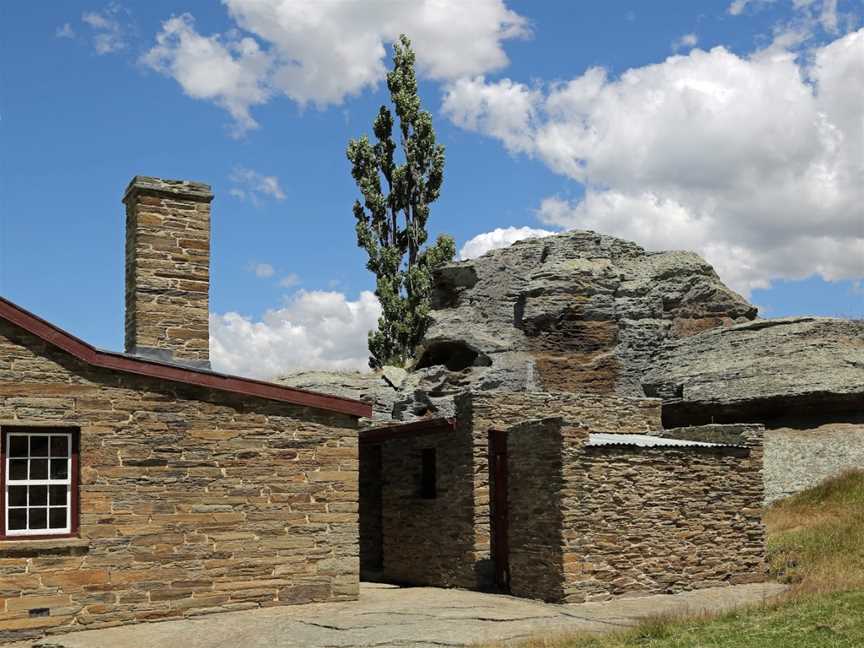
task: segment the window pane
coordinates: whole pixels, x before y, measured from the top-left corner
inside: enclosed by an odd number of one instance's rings
[[[26,457],[28,453],[28,439],[26,436],[10,435],[9,440],[9,457]]]
[[[9,530],[22,530],[26,529],[27,509],[23,508],[17,509],[9,509],[8,515],[9,526]]]
[[[21,506],[27,506],[27,486],[10,486],[8,490],[9,498],[8,506],[12,507]]]
[[[49,437],[41,435],[30,435],[30,457],[48,457],[48,447]]]
[[[69,453],[69,440],[67,436],[63,435],[59,436],[55,436],[51,437],[50,446],[51,457],[68,457]]]
[[[34,530],[47,528],[47,508],[29,508],[29,529]]]
[[[22,460],[10,460],[9,479],[12,480],[27,480],[27,459]]]
[[[48,478],[48,459],[30,459],[30,471],[29,480],[40,480]]]
[[[51,506],[66,505],[67,503],[67,487],[62,485],[59,486],[55,485],[49,486],[49,495],[50,499],[49,503]]]
[[[51,479],[68,479],[68,459],[51,459]]]
[[[47,506],[48,488],[49,487],[43,485],[41,486],[29,486],[29,506]]]
[[[51,508],[49,514],[49,527],[52,529],[62,529],[67,527],[67,507],[62,508]]]

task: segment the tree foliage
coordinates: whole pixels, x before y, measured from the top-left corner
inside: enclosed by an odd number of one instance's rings
[[[364,136],[349,142],[346,155],[352,164],[352,175],[364,199],[355,201],[353,208],[358,243],[368,254],[367,268],[376,275],[376,294],[383,308],[377,330],[369,333],[370,366],[374,368],[389,364],[404,366],[411,358],[427,327],[433,269],[453,258],[456,245],[451,237],[442,235],[432,245],[426,245],[428,236],[426,227],[432,203],[439,197],[443,179],[444,147],[437,143],[430,113],[421,109],[414,68],[415,56],[407,37],[403,34],[394,46],[393,69],[387,75],[387,84],[398,121],[399,147],[394,139],[394,118],[388,106],[381,106],[373,125],[374,145]],[[401,162],[397,157],[397,147],[401,152]]]

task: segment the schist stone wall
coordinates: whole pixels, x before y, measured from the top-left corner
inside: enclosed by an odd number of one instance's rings
[[[758,581],[764,578],[764,534],[760,509],[763,496],[761,430],[757,425],[737,439],[744,447],[642,447],[631,445],[590,445],[588,429],[548,420],[524,424],[508,431],[508,454],[510,471],[511,591],[517,595],[567,603],[606,599],[624,595],[666,593],[711,586]],[[547,570],[545,578],[535,578],[539,568]]]
[[[600,429],[629,433],[643,433],[660,429],[659,401],[654,399],[635,399],[608,395],[528,392],[500,393],[467,393],[457,398],[457,422],[454,430],[387,440],[379,444],[382,464],[381,499],[381,538],[383,566],[378,576],[387,581],[451,587],[486,588],[494,582],[491,558],[488,447],[488,432],[493,429],[505,429],[526,420],[558,415],[569,421],[586,421]],[[437,497],[427,500],[419,496],[423,449],[435,449],[437,465]],[[363,554],[371,560],[376,554],[373,524],[364,521]],[[361,508],[374,514],[374,508],[366,493],[374,493],[373,480],[364,475]],[[367,463],[360,467],[365,474],[371,464]]]
[[[381,513],[383,563],[380,577],[389,582],[472,588],[478,585],[473,562],[465,558],[472,555],[475,531],[473,527],[474,509],[472,482],[473,473],[471,436],[457,431],[445,431],[412,436],[402,439],[391,439],[381,444],[384,481]],[[435,497],[424,497],[422,491],[422,453],[434,449],[436,468]]]
[[[124,198],[126,209],[126,313],[125,328],[127,353],[209,369],[209,307],[210,205],[213,195],[208,185],[194,182],[165,180],[137,175],[128,186]]]
[[[580,445],[587,439],[587,429],[563,427],[560,419],[525,422],[509,429],[506,434],[508,451],[508,491],[509,549],[508,564],[511,593],[517,596],[552,601],[564,601],[564,570],[562,544],[564,535],[562,501],[564,470],[563,435],[583,433],[576,442]]]
[[[457,414],[459,430],[467,430],[473,442],[474,548],[471,557],[478,585],[485,586],[492,582],[490,515],[490,486],[488,456],[488,431],[494,429],[503,430],[526,421],[559,416],[565,423],[587,425],[590,429],[612,433],[649,433],[661,430],[660,399],[621,397],[607,394],[526,392],[474,392],[457,398]]]
[[[80,539],[3,541],[0,547],[0,641],[59,631],[282,604],[353,599],[358,595],[358,468],[356,419],[348,415],[118,373],[89,366],[0,319],[0,425],[48,425],[80,429]],[[29,616],[32,608],[48,609],[47,616]]]

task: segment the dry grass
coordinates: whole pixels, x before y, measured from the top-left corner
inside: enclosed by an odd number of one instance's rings
[[[792,585],[791,596],[814,593],[838,592],[864,588],[864,471],[850,471],[790,498],[778,502],[766,511],[765,520],[768,533],[768,556],[771,575],[778,580]]]
[[[708,648],[858,648],[864,645],[864,471],[850,471],[797,495],[774,504],[765,511],[768,542],[769,569],[773,578],[791,585],[789,592],[774,603],[715,616],[659,617],[646,619],[630,631],[600,636],[585,634],[537,638],[517,645],[521,648]]]

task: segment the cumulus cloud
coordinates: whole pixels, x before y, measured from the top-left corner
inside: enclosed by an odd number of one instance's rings
[[[532,238],[546,237],[555,233],[547,230],[528,227],[512,227],[498,228],[489,232],[477,235],[466,242],[459,251],[460,260],[476,258],[494,249],[508,247],[517,241]]]
[[[269,379],[294,369],[355,370],[368,369],[367,332],[376,327],[381,311],[379,303],[373,293],[364,290],[356,301],[349,300],[340,292],[308,291],[300,290],[282,308],[270,310],[259,320],[234,312],[210,315],[210,345],[213,367],[218,371],[240,375]]]
[[[455,124],[465,129],[484,133],[500,140],[511,153],[527,153],[533,150],[538,109],[543,99],[542,91],[505,79],[489,84],[482,75],[473,79],[467,78],[460,79],[449,85],[443,101],[442,110]]]
[[[267,102],[272,93],[266,82],[266,76],[271,65],[271,57],[261,49],[252,37],[241,37],[235,33],[205,37],[196,31],[193,17],[188,13],[168,19],[163,23],[161,32],[156,36],[156,45],[141,58],[143,64],[178,81],[185,94],[193,98],[212,101],[229,112],[235,123],[231,133],[238,136],[259,126],[250,114],[250,107]]]
[[[229,193],[240,200],[250,200],[255,206],[259,205],[264,197],[270,197],[276,200],[284,200],[286,196],[278,178],[272,175],[266,176],[254,170],[239,166],[234,168],[229,178],[232,183]]]
[[[572,203],[556,197],[540,205],[541,221],[564,227],[587,228],[631,238],[652,248],[692,248],[703,253],[735,288],[745,293],[776,278],[799,278],[815,273],[827,280],[864,277],[864,219],[860,208],[864,197],[864,114],[860,99],[864,94],[864,29],[812,50],[800,59],[788,52],[741,57],[721,47],[668,58],[662,63],[631,69],[616,79],[597,67],[568,82],[551,84],[539,90],[506,80],[490,83],[481,78],[465,81],[444,97],[443,109],[458,125],[499,139],[506,148],[539,158],[553,170],[585,186],[585,196]],[[506,96],[528,97],[516,115],[512,104],[498,111]]]
[[[91,29],[93,46],[97,54],[103,55],[119,51],[128,47],[128,36],[131,28],[128,22],[130,13],[128,9],[118,3],[112,2],[102,10],[82,13],[81,20]],[[63,28],[62,37],[73,37],[74,33],[70,25],[66,24]],[[61,36],[60,29],[57,36]]]
[[[472,76],[503,68],[509,62],[501,44],[508,39],[528,36],[530,32],[526,19],[507,8],[503,0],[418,0],[411,2],[368,0],[364,2],[310,2],[299,0],[268,2],[260,0],[223,0],[234,23],[251,36],[241,37],[237,29],[222,35],[203,36],[197,32],[192,16],[187,14],[167,20],[156,38],[156,45],[144,57],[144,63],[176,79],[188,96],[215,102],[230,112],[240,133],[257,126],[249,109],[281,94],[304,106],[310,103],[320,107],[341,103],[344,98],[375,86],[385,77],[388,46],[402,33],[410,34],[415,48],[419,73],[426,78],[446,80]]]

